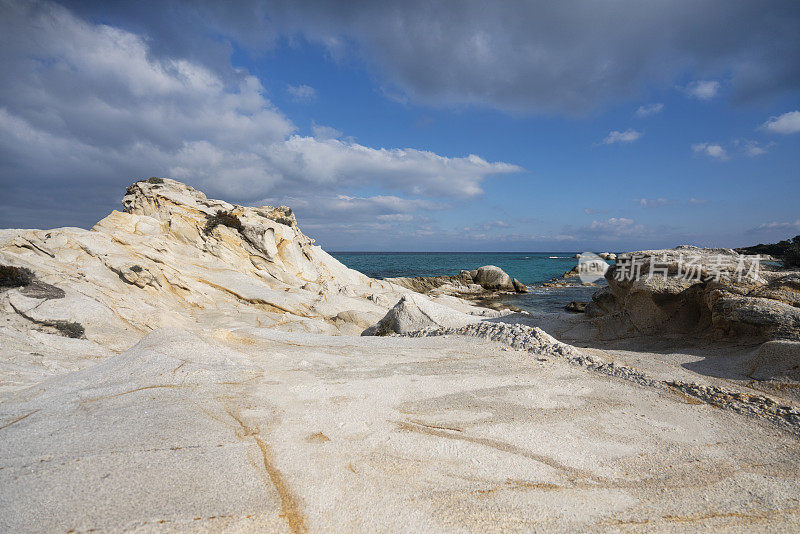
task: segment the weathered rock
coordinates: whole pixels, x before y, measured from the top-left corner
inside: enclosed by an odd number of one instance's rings
[[[682,246],[674,249],[637,252],[620,255],[617,265],[611,267],[606,274],[607,288],[595,293],[592,304],[586,310],[607,337],[677,333],[723,337],[747,337],[754,341],[774,339],[800,339],[800,273],[755,269],[753,258],[738,254],[730,249],[702,249],[695,247]]]
[[[246,207],[208,198],[201,192],[171,179],[144,180],[129,186],[123,199],[124,212],[114,211],[88,231],[77,228],[46,230],[3,230],[0,234],[0,263],[32,269],[38,279],[22,289],[0,290],[0,313],[21,320],[15,328],[48,331],[49,325],[67,321],[83,324],[87,340],[113,350],[126,350],[147,331],[160,327],[233,327],[259,325],[322,333],[357,333],[380,319],[409,290],[387,282],[375,280],[342,265],[301,232],[289,207]],[[477,308],[455,298],[442,304],[461,310]]]
[[[518,293],[528,293],[529,291],[527,286],[515,278],[512,281],[513,286],[514,290]]]
[[[578,301],[571,301],[564,309],[567,311],[575,313],[584,313],[588,302]]]
[[[768,342],[761,344],[752,359],[748,362],[751,370],[750,377],[759,380],[774,380],[800,382],[800,342],[794,341],[781,340]]]
[[[514,285],[510,276],[498,267],[491,265],[487,265],[479,268],[473,278],[476,283],[489,290],[514,291]]]
[[[412,290],[419,293],[435,296],[444,295],[455,296],[473,301],[483,306],[488,305],[488,299],[495,297],[500,293],[527,293],[529,288],[516,279],[512,278],[498,267],[492,266],[485,266],[472,271],[462,270],[459,275],[449,276],[409,277],[387,278],[386,281]],[[500,305],[509,308],[512,306]]]
[[[462,313],[436,303],[422,295],[410,294],[402,297],[398,303],[376,324],[363,331],[362,336],[382,336],[392,334],[405,334],[429,328],[459,328],[475,322],[480,322],[483,318]]]

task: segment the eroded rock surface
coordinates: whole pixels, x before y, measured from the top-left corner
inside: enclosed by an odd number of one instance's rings
[[[419,293],[430,295],[447,295],[482,302],[504,294],[513,293],[525,293],[529,291],[527,286],[498,267],[491,265],[487,265],[471,271],[462,270],[459,275],[447,276],[386,278],[386,281],[405,287]]]
[[[619,255],[618,263],[606,272],[607,287],[596,292],[586,311],[605,337],[621,337],[635,335],[689,334],[700,336],[747,338],[751,342],[779,339],[800,340],[800,271],[768,270],[764,264],[756,270],[754,257],[741,255],[729,249],[704,249],[684,246],[673,249],[646,251]],[[635,264],[635,275],[631,276],[631,259]]]
[[[3,230],[0,234],[0,263],[32,269],[36,284],[0,291],[0,307],[6,320],[0,326],[0,339],[9,336],[24,340],[24,333],[34,327],[57,336],[51,325],[75,322],[85,327],[85,341],[116,352],[131,347],[143,334],[160,327],[178,327],[196,330],[243,326],[261,326],[330,334],[356,334],[378,321],[409,290],[387,282],[375,280],[342,265],[301,232],[289,207],[245,207],[207,198],[203,193],[172,179],[140,180],[128,188],[122,202],[125,211],[114,211],[91,229],[67,228],[48,230]],[[439,304],[463,312],[478,309],[459,299],[441,298]],[[29,352],[48,352],[38,343]],[[51,344],[56,351],[60,340]]]

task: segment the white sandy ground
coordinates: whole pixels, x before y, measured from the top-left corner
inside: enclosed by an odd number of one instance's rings
[[[639,337],[614,340],[600,340],[583,314],[516,314],[497,320],[540,327],[561,341],[580,347],[583,352],[597,357],[605,361],[633,367],[658,380],[677,380],[734,389],[751,394],[767,394],[776,400],[791,404],[800,404],[800,383],[797,379],[800,374],[800,346],[793,344],[792,355],[784,361],[778,362],[763,361],[759,359],[760,343],[748,343],[747,339],[717,341],[680,335]],[[764,379],[771,374],[776,375],[775,379]],[[782,370],[789,372],[780,376]]]
[[[800,527],[800,449],[797,437],[766,423],[687,398],[571,366],[561,359],[508,350],[496,343],[456,336],[415,339],[397,337],[365,338],[282,332],[271,329],[246,328],[194,334],[166,328],[147,335],[134,348],[77,371],[58,373],[31,388],[7,387],[0,404],[0,531],[262,531],[463,532],[624,530],[691,531],[708,528],[736,531],[797,531]]]

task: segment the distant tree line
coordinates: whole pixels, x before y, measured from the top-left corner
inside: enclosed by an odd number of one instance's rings
[[[780,259],[786,267],[800,267],[800,234],[795,237],[772,244],[760,244],[752,246],[734,249],[741,254],[766,254]]]

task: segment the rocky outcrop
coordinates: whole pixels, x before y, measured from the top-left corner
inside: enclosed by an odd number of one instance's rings
[[[53,333],[52,325],[75,322],[86,329],[80,341],[120,351],[128,348],[145,333],[160,327],[227,329],[258,325],[281,329],[333,334],[356,334],[377,321],[409,290],[384,281],[375,280],[342,265],[301,232],[289,207],[247,207],[207,198],[202,192],[172,179],[149,179],[130,185],[122,201],[124,211],[114,211],[91,229],[67,228],[48,230],[0,230],[0,264],[31,270],[37,282],[26,287],[0,288],[0,311],[6,319],[0,329],[0,337],[11,334],[22,340],[31,328]],[[439,299],[440,304],[465,312],[476,308],[458,299]],[[55,351],[62,342],[52,342]],[[41,346],[28,352],[42,352]]]
[[[393,334],[406,334],[430,328],[459,328],[482,320],[488,317],[499,317],[501,313],[491,310],[485,310],[478,316],[460,312],[434,302],[422,295],[412,293],[402,297],[398,303],[376,324],[363,331],[362,336],[381,336]]]
[[[449,276],[421,277],[407,277],[389,278],[385,280],[420,293],[431,295],[448,295],[475,301],[484,301],[503,294],[514,293],[528,293],[528,287],[515,278],[512,278],[499,267],[489,265],[470,271],[462,270],[459,275]]]
[[[741,255],[729,249],[705,249],[684,246],[673,249],[645,251],[620,255],[617,264],[606,272],[607,287],[596,292],[586,311],[605,337],[662,334],[685,334],[720,337],[745,337],[751,341],[775,339],[800,339],[800,271],[768,270],[768,266],[759,264],[752,256]]]

